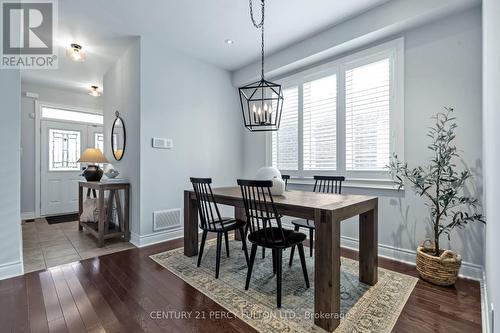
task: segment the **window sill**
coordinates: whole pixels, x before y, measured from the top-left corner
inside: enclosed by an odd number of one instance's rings
[[[357,188],[368,189],[385,190],[398,191],[398,185],[393,182],[395,181],[388,179],[357,179],[351,178],[342,183],[342,188]],[[293,185],[305,185],[314,186],[314,178],[304,178],[291,178],[288,182],[288,184]],[[400,189],[400,190],[404,190],[404,187]]]

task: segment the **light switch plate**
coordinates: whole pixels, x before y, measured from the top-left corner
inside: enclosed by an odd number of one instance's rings
[[[152,140],[152,146],[153,148],[164,149],[172,149],[173,147],[173,140],[171,139],[154,137]]]

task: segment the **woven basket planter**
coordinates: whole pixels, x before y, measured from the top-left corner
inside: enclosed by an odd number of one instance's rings
[[[461,256],[449,250],[440,250],[441,255],[438,257],[434,256],[434,246],[427,247],[427,243],[433,245],[431,241],[425,241],[422,245],[417,248],[416,268],[421,278],[436,285],[445,286],[453,285],[456,282],[461,264]]]

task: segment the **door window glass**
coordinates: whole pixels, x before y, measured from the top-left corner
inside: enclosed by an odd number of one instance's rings
[[[78,131],[63,130],[55,129],[49,129],[49,171],[66,171],[79,170],[81,166],[77,162],[80,156],[81,148],[81,133]]]

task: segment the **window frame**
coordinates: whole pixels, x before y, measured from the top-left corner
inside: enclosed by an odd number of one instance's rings
[[[346,185],[356,187],[384,188],[391,187],[393,183],[387,171],[383,170],[376,171],[346,170],[346,155],[345,124],[346,120],[345,97],[345,74],[347,70],[388,58],[391,64],[390,79],[390,126],[389,130],[390,136],[390,153],[396,153],[399,157],[404,159],[404,37],[377,45],[307,69],[290,75],[284,75],[276,80],[283,88],[298,85],[299,92],[298,113],[298,154],[299,158],[298,165],[298,170],[279,170],[283,173],[290,174],[296,183],[310,183],[310,179],[315,175],[345,175],[347,180]],[[337,82],[337,131],[336,135],[337,155],[337,170],[303,170],[303,83],[324,77],[336,74]],[[268,132],[266,136],[266,165],[272,165],[272,134]]]

